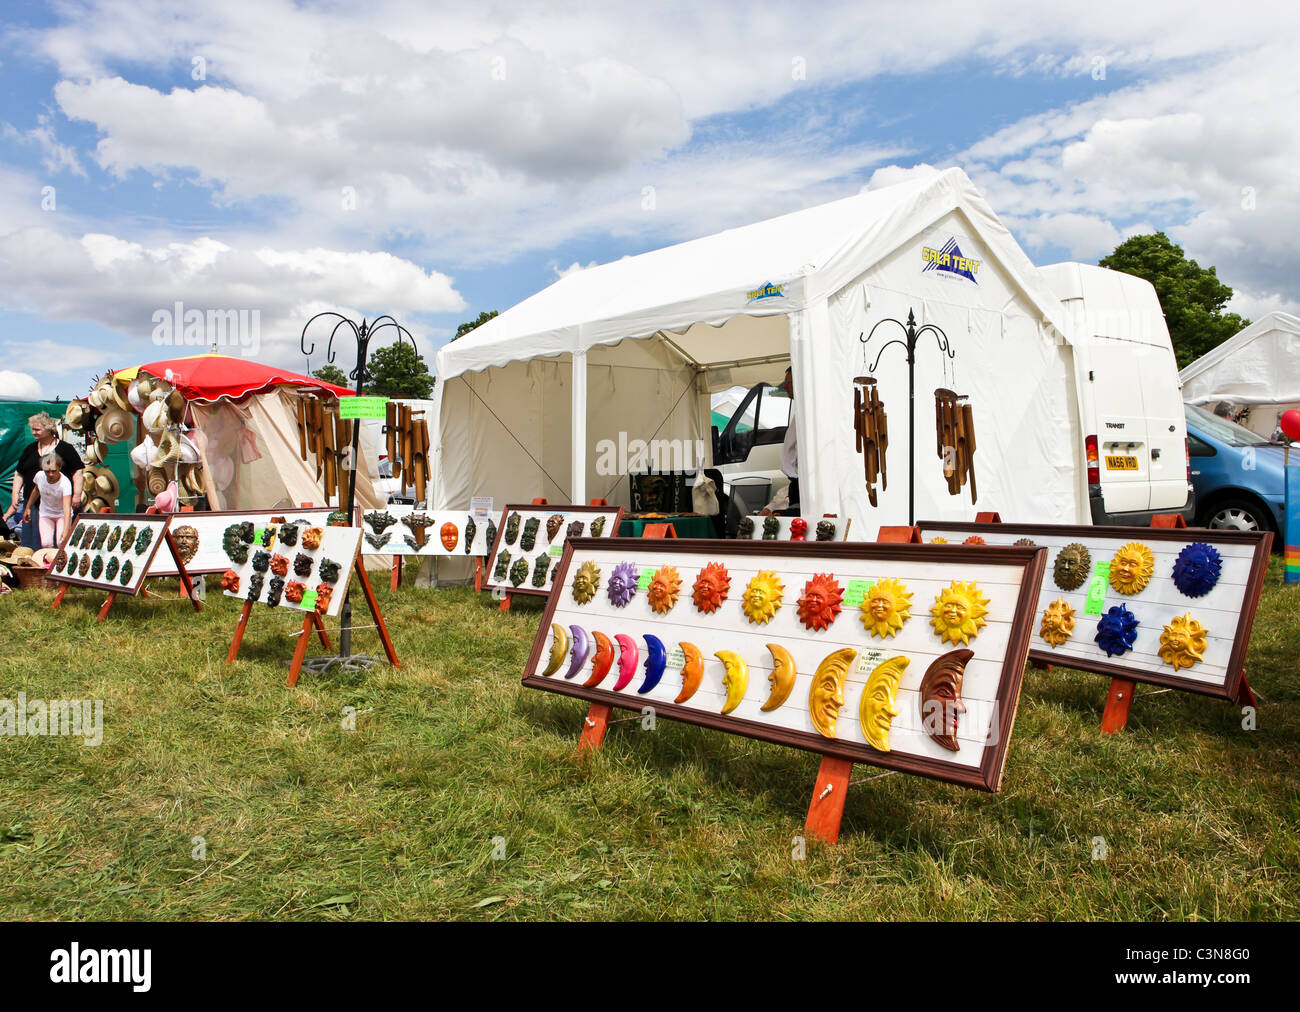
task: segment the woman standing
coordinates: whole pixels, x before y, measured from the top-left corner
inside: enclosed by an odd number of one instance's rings
[[[84,464],[76,449],[58,436],[57,423],[48,413],[42,412],[29,417],[29,424],[34,441],[23,451],[13,477],[12,502],[5,514],[6,521],[12,516],[21,514],[36,488],[36,475],[41,472],[41,458],[48,453],[56,453],[63,461],[62,473],[70,480],[72,487],[72,500],[74,513],[81,500]],[[32,522],[23,524],[21,544],[34,550],[40,548],[39,525],[34,518]]]
[[[24,525],[38,521],[41,548],[58,548],[71,524],[72,506],[72,484],[62,473],[62,459],[58,453],[52,452],[44,455],[40,461],[42,472],[35,477],[35,488],[23,514]],[[37,515],[32,514],[39,500],[39,509]]]

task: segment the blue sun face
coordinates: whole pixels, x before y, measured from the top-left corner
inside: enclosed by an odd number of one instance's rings
[[[1222,565],[1221,555],[1213,546],[1204,543],[1196,542],[1187,545],[1181,550],[1173,566],[1173,580],[1178,590],[1186,596],[1195,598],[1203,596],[1213,589],[1220,577]]]
[[[1122,655],[1131,649],[1135,641],[1138,624],[1137,619],[1125,605],[1119,605],[1109,609],[1098,621],[1095,639],[1098,645],[1110,657]]]

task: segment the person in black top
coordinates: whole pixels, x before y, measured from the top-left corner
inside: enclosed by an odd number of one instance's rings
[[[48,413],[42,412],[28,418],[34,442],[24,449],[14,473],[11,506],[4,514],[6,522],[16,513],[20,519],[22,511],[36,487],[35,478],[41,470],[40,460],[45,453],[56,452],[63,462],[62,473],[72,481],[74,515],[81,501],[84,464],[75,448],[59,438],[57,424]],[[21,539],[23,545],[35,549],[40,548],[39,524],[34,520],[23,525]]]

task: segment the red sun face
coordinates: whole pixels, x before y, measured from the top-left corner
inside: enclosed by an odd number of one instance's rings
[[[702,570],[694,583],[692,596],[698,611],[702,613],[713,613],[727,600],[730,584],[730,578],[725,567],[718,563],[709,563]]]
[[[798,616],[807,629],[816,631],[828,628],[840,612],[843,595],[843,590],[831,574],[816,574],[806,583],[798,603]]]

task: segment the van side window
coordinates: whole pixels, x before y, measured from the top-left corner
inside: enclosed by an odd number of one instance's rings
[[[1217,451],[1211,446],[1189,432],[1187,436],[1189,443],[1189,453],[1191,457],[1211,457],[1216,456]]]

